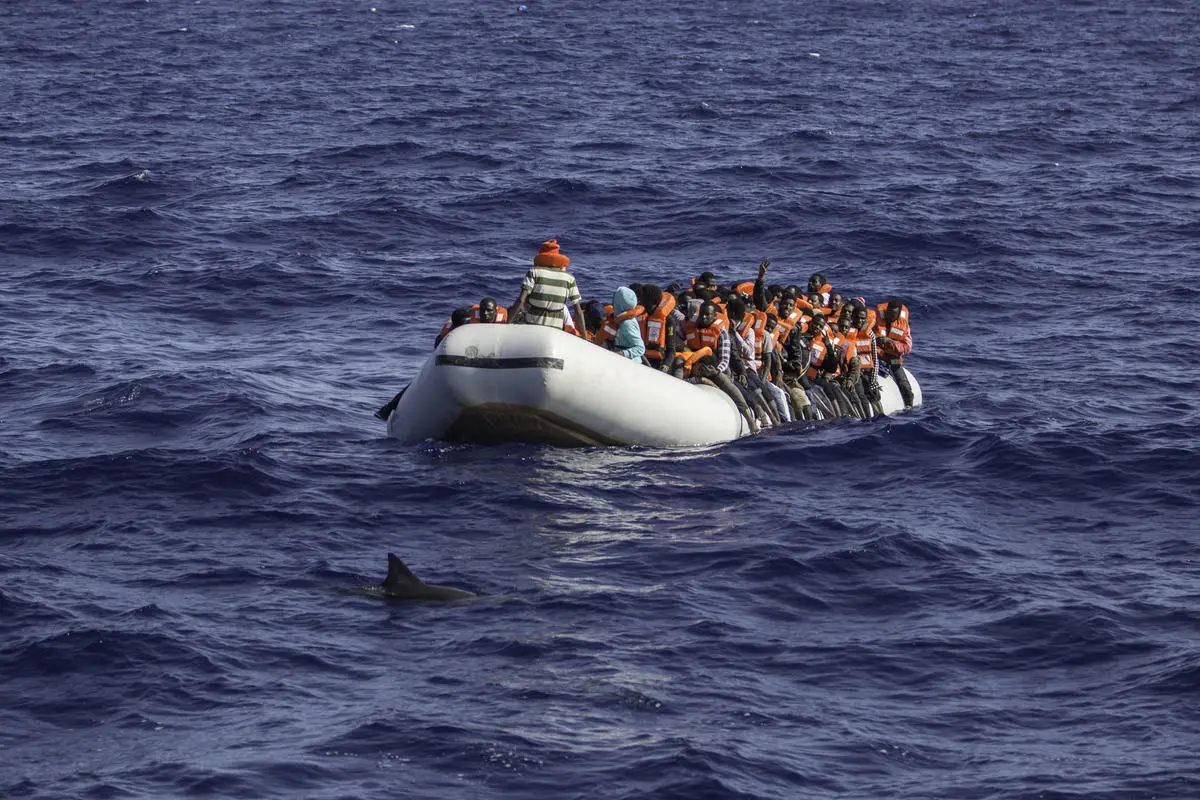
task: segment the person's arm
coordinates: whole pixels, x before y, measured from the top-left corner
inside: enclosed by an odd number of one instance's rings
[[[766,271],[770,264],[770,260],[766,259],[760,264],[758,275],[754,284],[753,291],[753,301],[757,310],[765,312],[769,305],[769,300],[766,295],[765,280]]]
[[[581,306],[579,302],[574,302],[572,313],[578,335],[586,340],[587,337],[587,330],[584,317]]]
[[[514,304],[508,308],[508,319],[510,322],[516,320],[518,314],[523,307],[529,296],[529,290],[523,287],[521,292],[518,298]]]
[[[665,343],[663,349],[663,357],[662,362],[665,368],[668,373],[672,368],[676,354],[677,325],[679,321],[677,317],[678,312],[674,310],[664,320],[664,325]]]
[[[721,330],[718,339],[718,344],[720,352],[718,363],[718,371],[722,373],[728,373],[729,369],[730,353],[730,349],[729,332]]]
[[[520,294],[517,300],[509,309],[509,321],[514,322],[518,320],[518,316],[536,285],[534,270],[530,269],[525,276],[522,281]]]

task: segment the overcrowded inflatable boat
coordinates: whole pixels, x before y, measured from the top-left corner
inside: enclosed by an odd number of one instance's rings
[[[429,439],[487,444],[526,442],[566,446],[633,445],[666,447],[707,445],[731,441],[750,433],[749,426],[730,397],[717,387],[675,378],[557,329],[538,325],[475,324],[457,327],[445,337],[387,417],[388,435],[410,444]],[[900,392],[891,376],[879,376],[882,410],[889,415],[905,410]],[[921,404],[921,389],[914,374],[907,370],[916,407]]]

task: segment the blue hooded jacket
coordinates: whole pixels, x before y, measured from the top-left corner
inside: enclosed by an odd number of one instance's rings
[[[621,322],[614,338],[614,350],[632,360],[640,361],[645,352],[645,346],[641,336],[640,327],[636,319],[628,319]],[[614,293],[613,302],[614,315],[617,316],[637,306],[637,298],[632,289],[623,286],[617,288]]]

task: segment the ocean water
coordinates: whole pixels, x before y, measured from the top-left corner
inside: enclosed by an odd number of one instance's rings
[[[583,2],[325,2],[133,1],[53,4],[14,0],[0,7],[0,796],[7,798],[1053,798],[1200,798],[1200,471],[1192,332],[1200,320],[1200,6],[1183,0],[1055,2]],[[719,447],[679,450],[396,445],[371,413],[418,371],[450,309],[490,294],[510,304],[539,241],[557,235],[586,296],[605,300],[622,281],[750,278],[761,258],[794,283],[820,269],[841,290],[908,302],[925,408],[894,419],[787,428]],[[391,550],[425,578],[486,595],[452,605],[395,605],[336,592],[381,580]]]

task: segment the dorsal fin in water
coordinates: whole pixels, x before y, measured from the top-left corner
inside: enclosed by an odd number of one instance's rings
[[[408,567],[400,558],[393,553],[388,553],[388,574],[383,584],[384,588],[400,585],[409,584],[421,584],[422,582]]]

